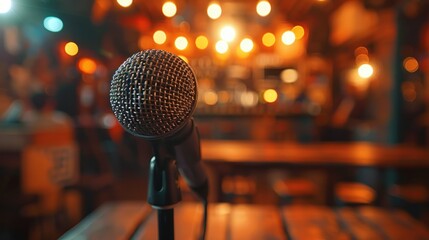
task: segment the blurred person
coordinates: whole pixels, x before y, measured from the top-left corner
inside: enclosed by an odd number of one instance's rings
[[[23,192],[40,196],[41,201],[35,208],[35,214],[39,215],[41,221],[42,231],[45,236],[55,237],[58,230],[58,222],[55,221],[61,213],[70,220],[74,221],[80,218],[80,195],[76,192],[65,192],[65,187],[70,186],[77,182],[79,175],[79,157],[78,148],[75,140],[73,123],[69,116],[63,113],[54,110],[54,103],[49,95],[45,92],[41,90],[37,90],[30,95],[31,109],[23,115],[23,122],[28,130],[29,138],[28,145],[23,149],[21,165],[21,187]]]
[[[55,110],[53,102],[50,98],[45,92],[41,91],[37,91],[32,94],[30,98],[31,104],[32,109],[31,109],[23,115],[23,121],[30,129],[32,133],[44,132],[47,134],[54,134],[53,139],[54,143],[58,141],[59,135],[64,134],[63,137],[67,137],[69,140],[74,138],[74,133],[73,122],[70,117],[66,114]]]
[[[23,106],[21,101],[17,99],[14,99],[12,95],[6,90],[0,90],[0,121],[1,125],[5,125],[19,123],[21,122],[21,117],[23,110]]]

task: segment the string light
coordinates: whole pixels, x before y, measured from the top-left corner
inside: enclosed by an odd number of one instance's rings
[[[168,1],[164,3],[162,7],[162,11],[164,15],[164,16],[168,17],[172,17],[176,15],[177,11],[177,7],[176,4],[170,1]]]
[[[282,35],[282,42],[286,45],[290,45],[294,43],[296,38],[294,33],[291,31],[285,31]]]
[[[176,38],[175,43],[175,47],[179,50],[185,50],[187,48],[188,44],[188,40],[184,36],[180,36]]]
[[[236,31],[235,28],[229,25],[228,25],[221,28],[220,33],[221,39],[227,42],[231,42],[235,39],[236,35]]]
[[[264,0],[260,1],[259,1],[256,7],[257,14],[263,17],[268,16],[270,14],[271,10],[271,5],[268,1]]]
[[[266,102],[271,103],[275,102],[277,100],[278,96],[277,92],[275,91],[277,90],[272,89],[268,89],[266,90],[265,90],[263,94],[263,98]]]
[[[196,38],[195,43],[197,48],[202,50],[207,48],[208,46],[208,38],[202,35],[201,35]]]
[[[210,18],[214,20],[219,18],[220,17],[222,13],[222,9],[220,5],[216,2],[211,2],[213,3],[210,3],[207,9],[207,14],[209,17]]]
[[[79,48],[77,44],[73,42],[70,42],[66,43],[66,44],[64,48],[66,54],[70,56],[75,56],[79,52]]]
[[[359,66],[358,71],[358,75],[363,78],[368,78],[372,76],[373,74],[373,67],[371,65],[366,63],[367,64],[363,64]]]
[[[302,39],[305,33],[304,28],[302,26],[298,25],[296,26],[294,26],[291,31],[294,33],[296,39]]]
[[[121,6],[125,8],[130,7],[133,2],[133,0],[117,0],[117,3]]]
[[[240,48],[243,52],[248,53],[252,51],[254,46],[254,45],[253,41],[249,38],[244,38],[240,43]]]
[[[158,31],[155,31],[153,35],[153,39],[156,44],[161,45],[165,43],[167,38],[166,34],[165,32],[161,30],[156,30]]]
[[[264,46],[269,47],[273,46],[275,44],[276,40],[275,35],[273,33],[269,32],[268,32],[264,34],[262,38],[262,42]]]
[[[215,47],[216,51],[221,54],[225,54],[229,49],[229,47],[227,42],[223,40],[219,40],[216,44]]]

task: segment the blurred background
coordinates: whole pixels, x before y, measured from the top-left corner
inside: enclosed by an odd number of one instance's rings
[[[148,162],[151,156],[151,146],[145,141],[124,132],[111,111],[109,101],[110,80],[114,72],[125,59],[137,51],[148,49],[163,49],[178,55],[191,65],[198,79],[199,92],[195,118],[203,141],[257,141],[312,145],[327,142],[367,143],[390,146],[405,145],[421,149],[428,148],[429,102],[429,2],[425,0],[222,0],[216,1],[178,0],[172,1],[116,0],[0,0],[0,202],[1,206],[0,239],[55,239],[107,200],[146,200]],[[305,181],[291,183],[301,191],[312,194],[326,176],[320,169],[299,173],[286,168],[269,171],[248,171],[243,174],[230,176],[221,183],[226,195],[214,197],[213,201],[245,201],[257,204],[277,204],[282,194],[277,180],[297,176]],[[398,174],[409,180],[411,191],[407,196],[417,196],[419,201],[401,205],[423,221],[423,209],[429,205],[428,182],[425,171],[416,167],[401,175],[396,171],[385,173],[389,179],[399,179]],[[374,169],[366,168],[343,173],[347,179],[370,188],[379,177]],[[319,204],[327,204],[320,198],[327,193],[318,191],[313,200]],[[391,204],[390,195],[382,197],[378,204]],[[257,187],[263,188],[263,196],[258,195]],[[371,199],[364,203],[375,203]]]

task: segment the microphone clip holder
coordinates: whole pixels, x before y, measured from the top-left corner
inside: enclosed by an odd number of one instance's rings
[[[152,207],[158,211],[158,240],[174,240],[174,206],[181,201],[181,191],[178,182],[179,173],[174,158],[174,151],[163,142],[154,142],[152,143],[154,155],[150,162],[149,174],[148,195],[147,201]]]

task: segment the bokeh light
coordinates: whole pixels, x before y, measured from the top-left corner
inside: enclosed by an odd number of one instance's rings
[[[271,5],[268,1],[264,0],[258,2],[256,7],[256,11],[258,15],[264,17],[270,14],[271,10]]]
[[[252,51],[254,47],[254,45],[253,41],[249,38],[244,38],[240,43],[240,48],[243,52],[248,53]]]
[[[96,62],[92,59],[88,58],[83,58],[78,61],[78,69],[82,72],[86,74],[92,74],[96,72],[97,66]]]
[[[122,7],[126,8],[130,6],[131,6],[131,5],[133,2],[133,0],[117,0],[117,3]]]
[[[268,89],[263,92],[263,98],[265,102],[272,103],[276,101],[278,97],[277,91],[273,89]]]
[[[63,28],[63,23],[61,19],[57,17],[51,16],[47,17],[46,17],[43,22],[44,27],[49,31],[54,32],[60,32]]]
[[[204,102],[208,105],[212,105],[210,106],[217,104],[218,100],[218,94],[217,96],[216,92],[212,91],[208,91],[204,93]]]
[[[168,17],[172,17],[176,15],[177,11],[177,7],[176,4],[170,1],[168,1],[164,3],[162,7],[162,11],[164,15],[164,16]]]
[[[358,71],[358,75],[363,78],[368,78],[372,76],[373,74],[373,67],[371,65],[366,63],[367,64],[363,64],[359,66]]]
[[[195,43],[197,48],[202,50],[207,48],[208,46],[208,38],[205,36],[201,35],[199,36],[195,39]]]
[[[255,92],[249,91],[241,94],[240,98],[240,102],[243,107],[254,107],[258,104],[259,98],[257,93]]]
[[[10,0],[0,0],[0,14],[2,14],[6,13],[10,11],[12,7],[12,1]]]
[[[188,45],[188,41],[186,37],[182,36],[180,36],[176,38],[175,43],[175,47],[179,50],[184,50],[186,49]]]
[[[305,31],[303,27],[299,25],[295,26],[294,26],[291,31],[295,34],[295,38],[298,39],[302,39],[305,33]]]
[[[221,28],[220,33],[221,39],[227,42],[231,42],[235,39],[236,35],[236,31],[234,27],[230,25],[228,25]]]
[[[153,35],[153,39],[156,44],[161,45],[165,43],[167,39],[167,36],[165,32],[161,30],[156,30],[158,31],[155,31]]]
[[[293,83],[297,81],[298,79],[298,71],[295,69],[286,69],[281,72],[280,77],[282,81],[282,82],[287,83]]]
[[[419,64],[416,58],[412,57],[406,57],[403,62],[403,66],[405,69],[407,71],[411,73],[416,72],[419,68]]]
[[[73,42],[70,42],[66,43],[66,44],[64,48],[66,54],[70,56],[74,56],[78,54],[79,50],[79,48],[77,44]]]
[[[219,40],[216,44],[215,46],[216,52],[220,53],[221,54],[225,54],[229,49],[228,43],[227,42],[223,40]]]
[[[207,9],[207,14],[209,17],[210,18],[214,20],[214,19],[218,19],[221,15],[222,13],[222,9],[220,5],[216,2],[211,2],[213,3],[210,3]]]
[[[368,49],[366,47],[360,46],[361,47],[357,47],[354,52],[355,54],[355,56],[362,55],[360,54],[367,55],[368,55]]]
[[[269,32],[268,32],[264,34],[262,38],[262,42],[264,46],[269,47],[273,46],[275,44],[276,40],[275,35],[273,33]]]
[[[282,42],[286,45],[292,45],[295,41],[296,37],[294,33],[295,32],[289,31],[285,31],[282,35]]]

